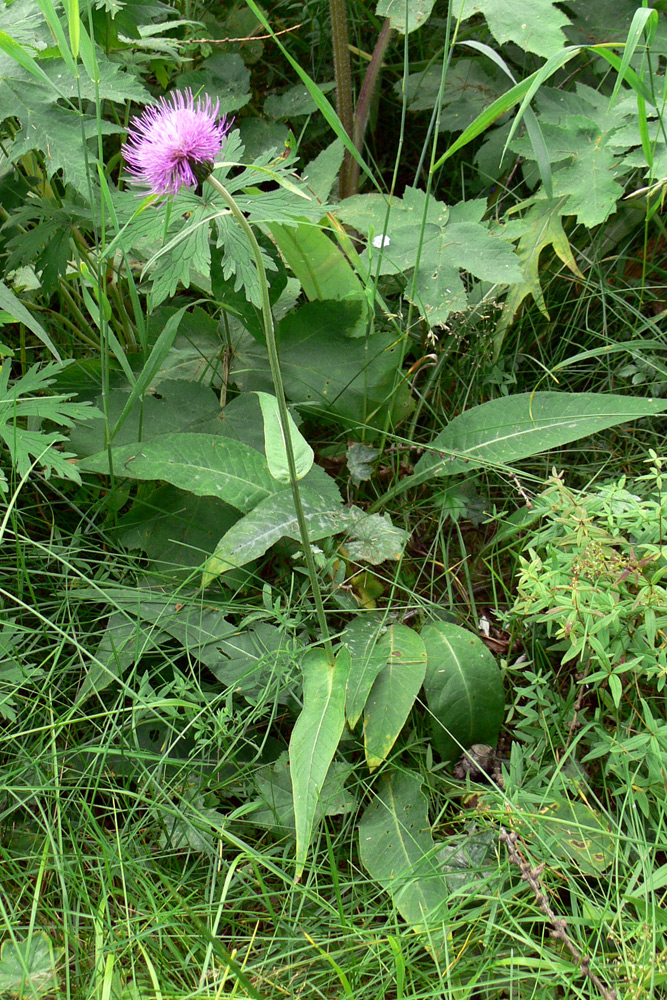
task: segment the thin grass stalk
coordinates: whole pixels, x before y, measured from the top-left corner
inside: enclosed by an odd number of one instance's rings
[[[219,180],[210,174],[208,181],[221,196],[249,240],[258,273],[262,302],[262,315],[269,363],[278,406],[296,515],[319,625],[327,657],[333,663],[334,658],[317,571],[310,542],[308,528],[301,500],[292,441],[289,424],[288,413],[279,361],[275,331],[269,296],[269,286],[259,244],[250,225],[230,193]]]

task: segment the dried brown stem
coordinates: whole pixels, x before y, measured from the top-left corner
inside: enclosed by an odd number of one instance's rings
[[[619,1000],[616,989],[609,989],[590,968],[590,957],[582,954],[567,933],[567,921],[563,917],[558,917],[552,908],[542,886],[541,876],[545,866],[541,864],[534,868],[524,859],[517,848],[518,834],[501,827],[500,838],[505,845],[511,862],[519,868],[523,880],[527,882],[533,892],[540,911],[547,917],[552,926],[551,936],[561,941],[568,950],[586,978],[595,986],[604,1000]]]

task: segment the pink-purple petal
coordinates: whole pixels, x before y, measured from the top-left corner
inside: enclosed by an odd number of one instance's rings
[[[219,101],[213,102],[208,94],[195,100],[190,89],[174,92],[167,98],[161,97],[156,105],[148,107],[130,123],[127,142],[123,148],[123,155],[133,182],[145,185],[158,195],[175,194],[184,186],[193,187],[198,181],[193,168],[195,164],[213,162],[222,149],[231,125],[225,115],[218,121]]]

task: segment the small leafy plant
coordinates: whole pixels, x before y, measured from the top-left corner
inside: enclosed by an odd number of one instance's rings
[[[619,710],[625,695],[630,700],[648,690],[663,691],[667,678],[667,590],[664,585],[665,567],[664,527],[667,508],[663,471],[664,459],[651,452],[649,472],[630,481],[624,479],[577,492],[567,488],[562,475],[554,475],[543,492],[536,497],[530,515],[530,526],[525,542],[528,556],[521,556],[516,599],[509,618],[525,627],[537,627],[551,642],[549,648],[560,655],[561,664],[571,663],[577,669],[580,684],[594,690],[605,708]]]

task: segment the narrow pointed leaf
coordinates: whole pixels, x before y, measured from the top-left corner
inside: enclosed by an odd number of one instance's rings
[[[296,836],[296,878],[300,877],[303,872],[319,797],[342,734],[345,722],[345,690],[350,661],[349,653],[345,648],[340,651],[333,666],[322,649],[311,649],[305,655],[303,661],[303,709],[293,729],[289,747],[290,771],[293,793]]]
[[[276,484],[261,453],[246,445],[222,436],[182,432],[162,435],[140,443],[125,445],[112,449],[115,475],[144,480],[163,480],[197,495],[216,496],[240,510],[248,510],[263,499],[275,493]],[[80,470],[109,473],[109,456],[104,450],[83,460],[78,465]]]
[[[353,729],[361,716],[372,686],[377,676],[387,663],[387,652],[386,645],[381,646],[378,641],[385,628],[381,617],[366,615],[360,615],[349,623],[341,636],[341,641],[348,649],[351,659],[351,665],[347,683],[346,710],[348,725]]]
[[[667,409],[667,401],[648,398],[597,393],[546,392],[520,393],[476,406],[456,417],[431,443],[428,451],[415,466],[415,479],[422,481],[429,476],[459,474],[480,465],[506,465],[635,419],[657,415]]]

